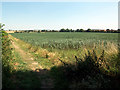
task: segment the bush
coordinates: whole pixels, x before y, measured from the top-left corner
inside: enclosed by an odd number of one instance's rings
[[[10,78],[12,71],[12,65],[11,67],[10,62],[12,59],[12,52],[10,46],[10,41],[8,37],[8,34],[4,31],[2,29],[1,33],[2,31],[2,39],[1,37],[2,41],[1,39],[2,43],[2,79],[3,77],[2,82],[3,88],[6,88],[10,86],[10,82],[11,82]]]
[[[105,51],[103,50],[99,58],[98,56],[97,56],[95,51],[93,49],[93,52],[87,51],[89,52],[85,55],[84,59],[79,58],[76,56],[75,55],[76,63],[77,64],[68,64],[64,62],[61,60],[60,60],[63,64],[64,65],[63,68],[64,66],[63,72],[65,76],[68,80],[70,83],[70,81],[74,81],[78,83],[79,83],[81,84],[77,86],[77,88],[80,87],[80,88],[85,85],[86,87],[90,87],[103,88],[103,87],[105,88],[109,87],[110,88],[114,86],[111,84],[115,79],[116,75],[117,77],[119,72],[117,70],[113,70],[112,67],[111,65],[110,67],[110,62],[108,63],[105,57]],[[115,69],[117,69],[116,67]],[[118,86],[117,87],[118,89]]]

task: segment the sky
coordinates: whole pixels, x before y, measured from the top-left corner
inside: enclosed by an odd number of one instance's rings
[[[35,30],[42,29],[59,30],[63,28],[76,29],[89,29],[87,28],[96,29],[117,29],[118,27],[118,3],[116,2],[2,2],[2,23],[6,24],[4,28],[7,30],[11,29],[12,30]]]

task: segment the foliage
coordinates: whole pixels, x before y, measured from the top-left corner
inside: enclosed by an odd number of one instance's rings
[[[2,26],[5,26],[0,24],[0,28],[2,29],[1,33],[2,31],[2,73],[3,81],[2,79],[3,83],[2,81],[3,85],[2,83],[4,89],[5,88],[9,87],[9,85],[11,82],[10,78],[12,71],[13,67],[11,66],[10,62],[12,59],[12,52],[10,46],[10,41],[8,37],[8,35],[4,30],[3,32]]]
[[[24,33],[37,32],[39,33],[44,32],[96,32],[109,33],[119,33],[119,30],[115,30],[111,29],[112,30],[108,29],[104,30],[96,29],[92,29],[88,28],[87,30],[81,29],[77,29],[75,30],[66,28],[68,29],[66,29],[63,28],[59,30],[44,30],[46,29],[42,30],[16,30],[15,33]]]
[[[120,68],[120,66],[116,63],[116,66],[119,66],[117,67],[113,70],[112,70],[110,65],[108,65],[112,62],[107,63],[107,61],[105,57],[104,50],[102,51],[104,52],[102,52],[100,57],[97,56],[95,51],[93,49],[93,52],[88,51],[88,55],[87,53],[84,58],[85,59],[79,58],[76,56],[75,55],[76,63],[74,64],[68,64],[63,61],[59,59],[63,64],[63,66],[60,66],[64,68],[61,70],[68,81],[69,82],[75,81],[76,83],[73,84],[81,84],[73,88],[83,88],[81,87],[86,88],[86,87],[89,88],[94,88],[92,87],[101,88],[113,88],[114,86],[115,85],[110,85],[114,82],[116,76],[117,78],[120,73],[120,71],[117,71],[118,67]],[[115,86],[115,88],[119,88],[118,84],[117,86]],[[115,63],[117,61],[113,62]],[[84,83],[85,82],[86,82],[86,84]],[[120,82],[119,83],[120,85]],[[84,82],[83,81],[84,80]]]

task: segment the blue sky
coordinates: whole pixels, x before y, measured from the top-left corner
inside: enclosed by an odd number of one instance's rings
[[[89,29],[87,28],[96,29],[108,29],[106,28],[113,29],[117,29],[118,27],[118,3],[116,2],[3,2],[2,5],[2,23],[5,23],[5,29],[12,29],[16,30],[23,29],[53,29],[58,30],[62,28],[79,29],[77,28]]]

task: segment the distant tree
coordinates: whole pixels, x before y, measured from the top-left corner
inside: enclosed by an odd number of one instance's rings
[[[91,32],[92,30],[90,28],[85,31],[87,32]]]
[[[38,30],[38,33],[40,33],[40,30]]]
[[[98,32],[98,30],[94,30],[94,32]]]
[[[27,32],[28,34],[28,30],[24,30],[23,32]]]
[[[45,30],[41,30],[41,32],[45,32]]]
[[[106,29],[106,32],[111,32],[111,30],[110,29]]]
[[[70,30],[68,28],[64,31],[69,32],[70,32]]]
[[[112,29],[109,31],[112,33],[114,33],[114,30]]]
[[[58,32],[64,32],[66,30],[63,28]]]
[[[100,30],[100,32],[106,32],[104,30]]]
[[[14,33],[19,33],[16,29]]]
[[[55,30],[52,30],[52,32],[55,32]]]
[[[80,32],[80,29],[78,29],[74,32]]]
[[[80,32],[84,32],[84,30],[82,29],[80,29]]]
[[[74,32],[74,30],[70,29],[70,32]]]

